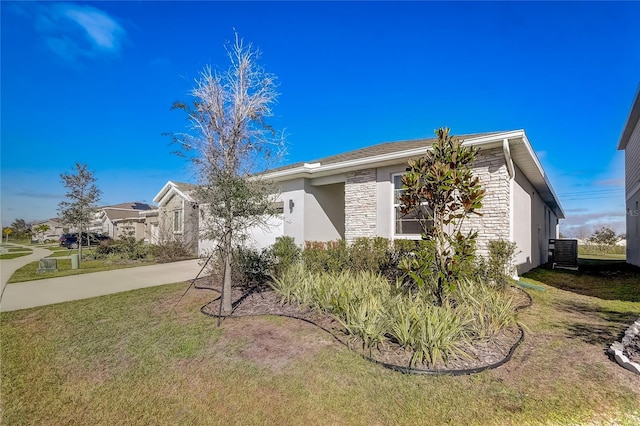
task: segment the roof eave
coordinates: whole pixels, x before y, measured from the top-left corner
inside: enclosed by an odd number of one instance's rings
[[[626,147],[637,124],[640,119],[640,85],[639,83],[634,100],[630,109],[628,117],[620,138],[617,150],[622,150],[626,149]]]

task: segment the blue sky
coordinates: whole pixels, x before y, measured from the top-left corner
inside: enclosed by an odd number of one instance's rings
[[[100,3],[0,2],[1,10],[1,194],[3,227],[17,218],[32,220],[53,217],[65,191],[58,177],[77,161],[87,163],[97,177],[104,205],[137,200],[150,202],[167,180],[195,181],[185,160],[171,154],[174,148],[162,133],[186,130],[185,116],[169,109],[175,100],[185,100],[197,74],[206,64],[223,70],[228,64],[222,44],[233,37],[233,30],[262,51],[261,65],[279,78],[279,97],[274,125],[287,131],[287,162],[309,160],[381,142],[433,136],[435,127],[450,126],[454,134],[525,129],[569,217],[560,226],[566,234],[604,224],[624,231],[623,153],[615,151],[640,78],[639,2],[469,2],[320,2],[191,2],[104,2]]]

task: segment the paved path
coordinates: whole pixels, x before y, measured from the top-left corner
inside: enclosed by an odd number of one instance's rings
[[[10,311],[88,298],[142,288],[184,281],[195,278],[201,268],[198,263],[198,259],[184,261],[100,272],[11,284],[7,285],[0,303],[0,312]],[[4,281],[5,259],[1,264]]]
[[[29,255],[11,259],[0,260],[0,274],[1,278],[0,291],[0,302],[3,300],[5,288],[10,277],[16,270],[32,262],[37,261],[50,255],[52,251],[43,248],[21,245],[14,245],[11,247],[22,247],[32,249],[33,253]]]

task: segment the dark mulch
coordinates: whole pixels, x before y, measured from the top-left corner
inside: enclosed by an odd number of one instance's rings
[[[228,318],[265,315],[278,315],[296,318],[313,323],[332,335],[339,341],[364,356],[372,358],[374,361],[404,367],[410,366],[411,353],[393,342],[387,341],[371,352],[363,348],[362,340],[351,335],[347,335],[341,325],[331,315],[312,310],[306,307],[295,304],[282,304],[280,296],[270,289],[252,290],[232,288],[233,313]],[[488,366],[504,360],[508,355],[511,349],[518,341],[521,335],[521,330],[515,327],[513,329],[505,330],[487,341],[479,341],[462,348],[468,356],[449,359],[447,363],[437,362],[435,366],[417,365],[416,368],[440,370],[462,370],[479,368]],[[219,311],[219,297],[202,307],[203,313],[213,316],[217,316]],[[512,289],[516,306],[525,306],[529,301],[527,295],[517,289]],[[207,288],[219,292],[220,288],[213,286],[209,283],[201,282],[197,288]]]

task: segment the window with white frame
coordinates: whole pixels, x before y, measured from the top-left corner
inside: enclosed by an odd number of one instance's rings
[[[420,237],[422,233],[422,229],[420,225],[420,220],[426,220],[424,209],[417,209],[409,214],[405,215],[401,213],[400,203],[399,199],[403,192],[402,185],[402,174],[397,174],[392,176],[394,191],[393,207],[394,211],[394,235],[398,236],[413,237]]]
[[[183,210],[175,210],[173,213],[173,232],[176,233],[181,233],[183,230]]]

